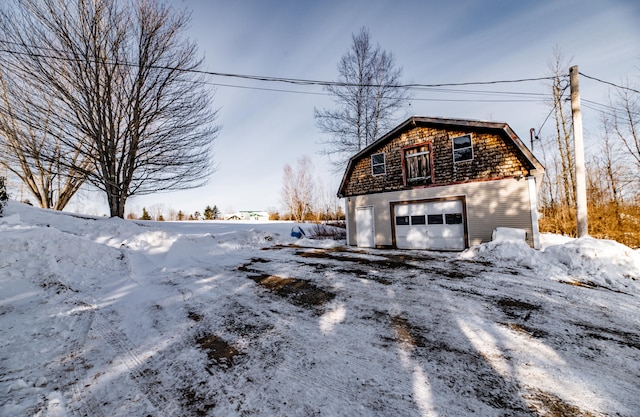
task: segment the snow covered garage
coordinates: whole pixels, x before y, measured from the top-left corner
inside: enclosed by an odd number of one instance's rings
[[[338,196],[346,199],[347,239],[349,244],[364,247],[387,247],[409,249],[462,250],[472,245],[490,241],[494,228],[503,227],[525,229],[527,242],[534,247],[538,247],[537,190],[544,171],[543,167],[506,123],[421,117],[412,117],[350,159],[341,183]]]

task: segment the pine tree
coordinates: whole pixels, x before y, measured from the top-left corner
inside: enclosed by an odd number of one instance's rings
[[[152,220],[152,219],[147,210],[143,206],[143,213],[141,217],[139,218],[142,220]]]
[[[217,219],[219,218],[221,213],[219,209],[218,209],[216,205],[215,204],[212,210],[213,210],[213,219]]]
[[[207,220],[213,220],[214,218],[214,213],[212,208],[208,205],[205,209],[203,215],[204,213],[204,219]]]
[[[2,216],[3,211],[6,204],[8,200],[8,195],[6,190],[5,179],[4,177],[0,177],[0,216]]]
[[[185,220],[185,214],[181,211],[183,210],[180,210],[177,215],[177,220],[181,221],[184,220]]]

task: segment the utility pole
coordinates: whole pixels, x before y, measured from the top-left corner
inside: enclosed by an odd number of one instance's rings
[[[588,219],[586,190],[585,167],[582,119],[580,105],[579,84],[578,73],[578,65],[570,67],[571,107],[572,111],[574,142],[574,146],[576,173],[576,201],[577,233],[578,237],[583,237],[588,236]]]

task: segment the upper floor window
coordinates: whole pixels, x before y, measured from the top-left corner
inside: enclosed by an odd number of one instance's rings
[[[404,159],[405,177],[407,184],[425,183],[430,184],[432,176],[431,167],[431,148],[430,144],[424,144],[415,147],[404,149]]]
[[[454,162],[461,162],[468,161],[473,159],[472,143],[470,134],[454,138],[453,139],[453,156]]]
[[[372,170],[373,175],[381,175],[386,173],[385,158],[385,154],[383,153],[379,153],[371,156],[371,160]]]

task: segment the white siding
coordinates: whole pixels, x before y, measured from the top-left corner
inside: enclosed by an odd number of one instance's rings
[[[350,212],[349,219],[354,219],[355,207],[373,206],[375,215],[374,225],[376,246],[393,246],[392,231],[393,223],[390,208],[390,202],[405,202],[450,197],[466,196],[466,209],[469,245],[474,245],[491,240],[493,229],[497,227],[507,227],[520,228],[526,230],[528,244],[533,245],[533,233],[528,181],[524,179],[507,179],[503,180],[475,182],[438,187],[432,187],[367,195],[357,196],[347,198],[347,208]],[[354,220],[349,220],[349,245],[355,245],[355,224]]]

